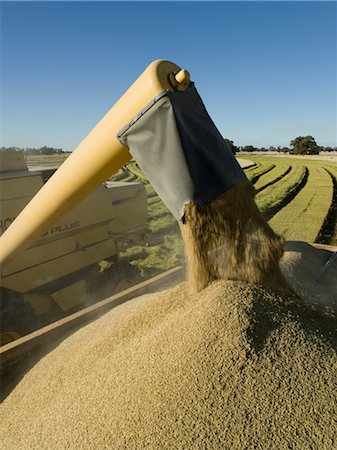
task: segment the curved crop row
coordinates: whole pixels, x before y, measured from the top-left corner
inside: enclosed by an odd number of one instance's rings
[[[129,173],[124,167],[117,172],[118,173],[113,174],[110,178],[110,180],[115,181],[124,181],[128,178],[129,174]]]
[[[126,166],[127,170],[133,174],[140,180],[145,183],[148,183],[148,181],[144,174],[135,161],[129,161]]]
[[[247,173],[252,172],[252,171],[257,169],[257,168],[262,165],[258,162],[252,160],[252,161],[254,164],[244,169],[244,170],[247,176]]]
[[[280,163],[282,164],[277,165],[270,171],[269,171],[261,176],[255,184],[254,186],[257,193],[262,191],[264,189],[271,185],[276,183],[277,182],[290,172],[291,168],[292,167],[288,164],[284,164]]]
[[[130,182],[137,181],[138,179],[138,177],[136,175],[129,171],[126,171],[126,176],[121,180],[119,181]]]
[[[251,170],[247,170],[245,171],[247,179],[253,184],[255,184],[261,176],[272,170],[275,166],[275,164],[271,163],[263,163],[256,167],[254,166]]]
[[[128,164],[121,169],[115,174],[110,178],[113,181],[130,182],[135,181],[139,178],[138,177],[131,169],[130,171],[130,167]]]
[[[308,179],[305,186],[289,204],[280,211],[270,220],[270,224],[274,230],[283,235],[288,239],[297,239],[310,242],[314,242],[318,235],[330,208],[332,202],[333,190],[333,186],[331,178],[329,174],[323,167],[315,166],[310,166]]]
[[[255,199],[258,206],[268,220],[269,219],[294,198],[306,182],[307,174],[306,166],[300,165],[295,165],[289,173],[276,183],[268,187],[257,194]]]
[[[337,166],[332,166],[327,165],[323,167],[329,174],[331,178],[333,185],[333,197],[329,212],[328,213],[317,238],[317,242],[333,245],[337,245]]]

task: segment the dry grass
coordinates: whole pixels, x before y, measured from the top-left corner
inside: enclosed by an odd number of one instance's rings
[[[6,449],[72,449],[213,449],[330,449],[334,448],[337,436],[337,391],[336,384],[337,362],[336,350],[337,344],[336,323],[320,317],[288,298],[260,287],[232,281],[214,283],[197,295],[189,294],[184,284],[146,300],[138,299],[119,307],[72,335],[34,367],[4,402],[1,408],[0,431],[0,447]]]

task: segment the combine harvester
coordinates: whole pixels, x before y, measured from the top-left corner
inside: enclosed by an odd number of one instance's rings
[[[147,228],[147,197],[143,183],[135,182],[128,183],[108,181],[101,185],[57,223],[52,226],[28,248],[17,253],[13,261],[3,265],[0,284],[1,300],[1,345],[57,320],[106,296],[110,287],[110,294],[120,291],[141,280],[136,267],[118,260],[119,253],[134,245],[145,245],[149,235]],[[1,235],[10,225],[14,219],[56,170],[28,170],[23,152],[4,151],[0,153],[0,191]],[[111,280],[109,287],[100,282],[103,278],[98,262],[105,260],[110,266],[104,273],[105,280],[108,274]]]
[[[180,224],[185,241],[191,242],[196,257],[189,262],[194,274],[199,271],[203,275],[194,288],[201,289],[225,270],[226,277],[232,276],[227,267],[212,264],[207,267],[207,261],[197,257],[203,251],[206,260],[210,253],[221,250],[222,265],[225,265],[226,245],[235,245],[229,240],[219,241],[214,249],[205,234],[199,236],[186,225],[186,217],[193,217],[193,208],[185,209],[186,205],[195,205],[201,218],[203,211],[215,212],[211,208],[217,198],[227,192],[237,192],[235,210],[248,213],[240,232],[242,237],[255,233],[256,239],[246,246],[240,241],[232,252],[246,253],[256,244],[256,266],[253,273],[245,276],[245,265],[236,259],[236,271],[244,281],[262,281],[272,269],[276,271],[281,253],[281,241],[261,218],[254,203],[252,189],[247,187],[245,175],[208,115],[187,71],[168,61],[158,60],[151,64],[46,183],[42,187],[42,175],[25,172],[25,180],[34,175],[38,192],[0,238],[0,259],[4,288],[24,293],[25,300],[32,301],[35,294],[43,293],[44,285],[55,286],[53,280],[66,278],[70,267],[57,267],[57,276],[49,267],[49,263],[44,265],[44,272],[35,277],[36,265],[37,249],[45,247],[51,255],[59,251],[67,239],[74,253],[81,255],[80,262],[72,276],[81,275],[77,282],[65,283],[63,288],[47,292],[46,301],[41,307],[47,309],[51,301],[73,307],[83,303],[83,291],[77,290],[84,281],[88,267],[100,260],[119,254],[114,239],[109,240],[111,233],[135,242],[143,239],[146,232],[144,213],[145,191],[139,184],[99,187],[133,157]],[[67,329],[79,326],[119,303],[147,291],[149,284],[154,288],[161,282],[182,273],[182,267],[177,267],[155,278],[73,314],[33,333],[1,347],[3,365],[17,359],[37,345],[54,339]],[[104,201],[117,203],[124,196],[132,200],[120,203],[119,224],[115,230],[115,216],[109,214],[110,206],[104,206]],[[101,220],[90,220],[91,204],[102,201]],[[269,247],[262,256],[257,252],[262,238]],[[24,281],[17,282],[15,276],[21,269],[25,274]],[[89,233],[87,246],[82,244],[79,235],[87,236],[87,228]],[[202,217],[202,231],[208,230],[207,217]],[[91,245],[100,249],[93,257],[89,257]],[[72,290],[72,299],[62,299],[68,288]],[[32,286],[33,278],[39,280],[38,285]],[[7,216],[11,219],[17,214],[13,212]],[[247,231],[247,223],[255,225]],[[247,261],[252,261],[251,254],[247,254]],[[20,170],[26,171],[21,162]],[[82,229],[82,222],[89,227]],[[268,256],[270,260],[260,261]],[[63,266],[63,261],[55,264]],[[52,234],[60,238],[55,240]]]

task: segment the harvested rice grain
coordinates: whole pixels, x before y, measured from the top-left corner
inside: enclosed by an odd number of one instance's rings
[[[254,283],[283,284],[283,279],[279,270],[278,263],[282,255],[284,240],[273,231],[263,217],[254,200],[255,191],[251,183],[245,180],[226,192],[220,197],[203,207],[190,203],[185,206],[184,223],[179,223],[184,243],[188,266],[189,281],[191,288],[194,292],[199,292],[211,282],[218,279],[230,279]]]
[[[145,300],[137,299],[118,307],[75,333],[39,362],[23,379],[1,406],[0,431],[0,446],[6,450],[19,449],[178,449],[242,449],[246,448],[275,449],[333,449],[337,438],[337,341],[336,322],[318,315],[299,304],[297,299],[283,296],[265,288],[232,281],[220,281],[211,284],[199,294],[190,294],[185,284]]]
[[[280,262],[280,267],[284,277],[288,284],[298,296],[306,302],[308,306],[323,314],[337,318],[337,260],[332,252],[326,250],[318,249],[307,243],[299,241],[287,241],[285,244],[285,251]]]

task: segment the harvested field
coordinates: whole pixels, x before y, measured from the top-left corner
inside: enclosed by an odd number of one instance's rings
[[[270,224],[277,232],[287,236],[288,239],[292,239],[303,240],[309,242],[315,242],[327,215],[333,199],[333,185],[331,177],[324,168],[316,166],[310,169],[307,183],[303,188],[291,202],[270,220]],[[308,224],[305,228],[304,229],[304,224]]]
[[[26,160],[29,167],[32,168],[36,167],[49,168],[47,167],[57,168],[66,160],[69,155],[69,153],[64,153],[66,154],[43,155],[25,155]]]
[[[297,165],[283,178],[274,185],[268,187],[264,190],[256,195],[256,200],[257,204],[266,217],[269,219],[274,215],[293,199],[306,183],[308,174],[306,167],[301,165]]]
[[[323,200],[317,212],[315,205],[320,203],[318,197],[322,198],[320,191],[321,180],[320,176],[314,176],[318,168],[325,169],[335,175],[336,165],[333,160],[318,160],[307,158],[269,156],[249,155],[255,165],[245,169],[246,176],[255,183],[254,187],[257,192],[255,200],[264,217],[269,220],[274,216],[272,224],[276,230],[284,233],[286,239],[297,239],[304,240],[315,235],[314,240],[332,245],[337,243],[337,235],[336,194],[331,197],[331,183],[330,193]],[[153,239],[157,245],[135,250],[135,255],[144,255],[145,259],[137,258],[133,259],[133,252],[129,251],[123,256],[126,260],[138,266],[144,273],[154,274],[170,267],[176,260],[179,265],[183,262],[183,246],[172,216],[134,163],[127,166],[129,172],[135,173],[139,179],[145,182],[148,190],[149,214],[149,225],[153,233]],[[305,187],[310,175],[316,187],[312,189],[313,201],[308,204],[302,194],[301,198],[306,203],[299,206],[303,209],[308,209],[308,212],[295,222],[289,214],[289,209],[285,215],[287,221],[289,216],[289,225],[284,230],[280,220],[282,216],[277,214],[291,204]],[[314,221],[310,220],[313,215]]]
[[[255,183],[254,187],[257,193],[274,184],[280,180],[291,171],[291,166],[286,164],[278,164],[280,165],[276,166],[270,171],[261,176],[257,182]]]
[[[251,168],[246,171],[246,175],[249,180],[253,184],[254,184],[258,181],[260,177],[272,170],[276,166],[272,163],[263,163],[255,167],[255,166]]]
[[[296,157],[291,155],[280,157],[251,155],[251,160],[255,161],[257,165],[275,164],[275,168],[261,177],[254,186],[257,191],[256,201],[260,209],[275,230],[282,233],[286,239],[295,239],[315,241],[332,245],[337,244],[336,185],[337,166],[335,162],[336,156],[330,159],[325,158]],[[289,164],[292,170],[268,186],[261,190],[260,184],[278,170],[285,164]]]
[[[255,165],[245,169],[246,176],[255,182],[254,186],[257,192],[255,200],[264,217],[269,220],[293,201],[301,190],[305,187],[310,172],[316,167],[323,167],[337,176],[336,159],[326,159],[318,160],[314,157],[296,157],[292,155],[276,156],[249,155],[250,163]],[[142,173],[135,162],[130,162],[111,179],[123,181],[132,181],[139,180],[145,183],[148,196],[149,213],[148,221],[149,228],[152,232],[149,246],[135,246],[129,249],[121,255],[122,259],[138,267],[143,277],[147,278],[170,268],[184,263],[184,254],[182,242],[177,224],[172,215]],[[321,222],[316,241],[333,245],[337,243],[336,193],[334,193],[334,199],[330,205],[330,210],[325,212],[327,219],[323,219],[324,214],[319,213]],[[293,234],[292,228],[297,226],[297,222],[290,219],[289,226],[285,232],[285,238],[290,239],[296,235],[296,239],[305,240],[307,235],[306,231],[312,227],[309,217],[309,214],[300,218],[302,226]],[[51,157],[46,157],[44,164],[50,165]],[[314,216],[313,203],[309,203],[309,209]],[[273,224],[278,231],[278,221],[275,217]],[[313,191],[314,196],[319,195],[319,188]],[[42,164],[41,159],[33,162]],[[317,187],[321,181],[317,180]],[[289,165],[290,171],[286,169]]]
[[[0,447],[4,449],[133,449],[162,448],[217,449],[269,448],[278,449],[333,449],[337,438],[337,388],[336,383],[337,361],[337,341],[336,322],[323,318],[307,309],[295,299],[272,291],[238,282],[215,282],[198,295],[190,295],[184,284],[146,300],[136,299],[113,310],[68,338],[34,367],[1,405]]]
[[[337,244],[337,167],[325,167],[330,176],[333,186],[333,200],[330,206],[329,212],[328,213],[323,224],[317,239],[317,242],[330,244],[331,243]]]

